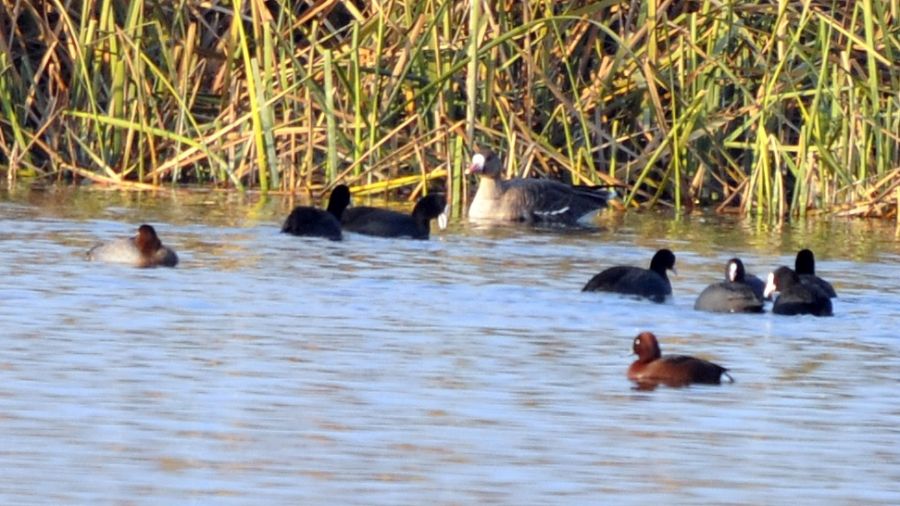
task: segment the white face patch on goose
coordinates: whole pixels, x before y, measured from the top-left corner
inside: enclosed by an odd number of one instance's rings
[[[480,154],[481,153],[477,153],[473,155],[472,160],[472,166],[474,167],[478,167],[479,169],[483,168],[486,160],[485,159],[484,155]]]
[[[736,280],[737,270],[738,272],[738,267],[736,263],[730,263],[728,267],[728,279],[733,282]]]

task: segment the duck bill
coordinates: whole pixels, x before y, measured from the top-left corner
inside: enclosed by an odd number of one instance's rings
[[[475,164],[471,164],[466,170],[465,173],[468,175],[481,173],[481,168],[479,165]]]

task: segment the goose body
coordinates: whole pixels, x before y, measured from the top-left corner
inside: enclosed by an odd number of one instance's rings
[[[505,180],[501,178],[501,165],[498,156],[490,151],[475,154],[468,172],[480,175],[479,185],[469,209],[469,221],[522,222],[532,224],[539,223],[569,225],[575,225],[580,218],[605,207],[610,197],[610,193],[607,189],[585,186],[573,186],[557,181],[542,179],[515,179]]]

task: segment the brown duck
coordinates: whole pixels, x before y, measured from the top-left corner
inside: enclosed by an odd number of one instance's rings
[[[720,384],[723,374],[733,383],[733,378],[727,373],[727,369],[714,363],[701,359],[689,356],[673,355],[662,356],[656,336],[650,332],[642,332],[633,340],[633,352],[639,357],[628,369],[628,378],[640,385],[651,385],[662,384],[675,387],[684,386],[694,383],[715,384]]]
[[[152,226],[144,223],[138,229],[136,236],[129,238],[125,238],[96,246],[89,251],[87,255],[89,260],[126,264],[138,267],[152,267],[161,266],[174,267],[178,262],[178,257],[174,250],[163,245]]]

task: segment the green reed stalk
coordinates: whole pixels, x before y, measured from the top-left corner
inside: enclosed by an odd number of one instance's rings
[[[469,142],[474,142],[474,137],[476,125],[475,121],[478,103],[476,103],[478,80],[480,26],[482,22],[481,8],[482,4],[480,0],[472,0],[469,4],[468,26],[467,57],[468,57],[466,79],[466,137]]]
[[[334,72],[332,51],[327,48],[324,52],[324,83],[325,105],[325,113],[327,128],[327,139],[326,180],[330,181],[334,179],[338,169],[337,139],[338,138],[336,112],[335,111],[335,92],[333,78]]]
[[[365,114],[363,108],[363,90],[361,81],[359,25],[354,23],[352,32],[350,58],[350,73],[352,82],[351,89],[353,104],[354,119],[353,128],[354,135],[353,150],[353,158],[354,162],[360,158],[365,148],[363,141],[363,131]],[[353,175],[359,176],[358,167]]]
[[[253,137],[256,148],[257,166],[261,190],[265,192],[269,190],[268,179],[268,164],[263,125],[262,114],[260,110],[260,91],[258,87],[260,83],[258,63],[257,59],[252,57],[249,46],[250,42],[245,32],[239,12],[235,11],[233,27],[237,37],[237,41],[243,61],[245,71],[249,77],[246,81],[248,99],[251,113]]]

